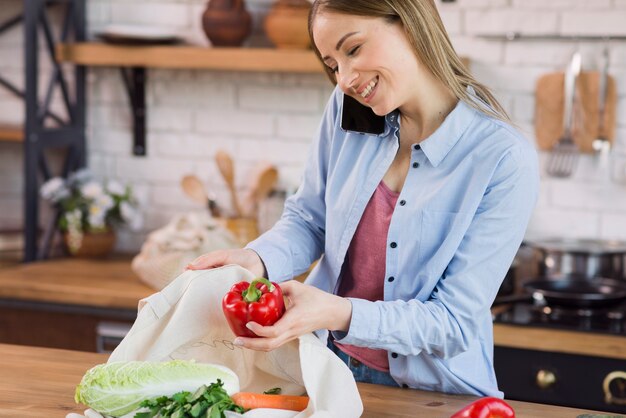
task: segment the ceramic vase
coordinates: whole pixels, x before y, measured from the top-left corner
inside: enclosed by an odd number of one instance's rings
[[[213,46],[240,46],[250,34],[252,26],[251,14],[247,11],[244,0],[209,0],[207,7],[202,16],[202,25],[205,33]]]
[[[278,48],[306,49],[310,48],[310,41],[308,31],[308,15],[312,4],[306,0],[277,0],[273,4],[265,20],[264,25],[265,32],[272,43]]]

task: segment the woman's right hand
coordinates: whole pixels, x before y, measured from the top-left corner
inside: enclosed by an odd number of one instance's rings
[[[257,277],[266,277],[265,267],[261,259],[256,252],[250,249],[228,249],[214,251],[203,255],[197,258],[186,266],[186,270],[201,270],[219,267],[230,264],[235,264],[247,269]]]

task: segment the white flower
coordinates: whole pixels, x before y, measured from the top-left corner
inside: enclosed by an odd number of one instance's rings
[[[102,229],[106,227],[105,222],[106,210],[102,207],[96,204],[90,206],[89,210],[88,221],[89,226],[93,229]]]
[[[108,210],[114,207],[115,203],[113,199],[110,195],[106,194],[102,194],[95,199],[94,205],[98,206],[104,213],[108,212]]]
[[[66,187],[63,179],[59,177],[54,177],[49,180],[43,184],[40,190],[40,194],[44,199],[49,200],[55,203],[59,201],[63,198],[69,196],[69,191]]]
[[[81,219],[82,215],[80,209],[76,209],[70,212],[67,212],[65,216],[69,226],[79,226],[80,228]]]
[[[94,181],[91,181],[81,186],[80,191],[83,196],[92,199],[96,199],[100,197],[104,193],[102,185]]]
[[[108,192],[114,195],[121,196],[125,195],[126,189],[120,182],[113,180],[109,180],[106,188]]]

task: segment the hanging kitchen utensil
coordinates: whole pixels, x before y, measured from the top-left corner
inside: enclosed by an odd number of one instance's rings
[[[603,50],[601,61],[599,85],[598,128],[597,137],[592,144],[594,150],[598,153],[605,153],[609,151],[611,143],[607,137],[606,128],[606,106],[608,86],[609,49],[606,45]]]
[[[226,183],[230,193],[233,212],[235,217],[241,217],[242,213],[237,194],[235,187],[235,179],[234,166],[232,158],[228,153],[222,150],[218,150],[215,156],[215,160],[219,170]]]
[[[246,215],[254,218],[258,218],[258,207],[260,202],[268,196],[276,184],[278,179],[278,171],[273,165],[267,165],[258,171],[254,179],[246,197]]]
[[[551,151],[563,132],[564,96],[564,82],[565,76],[563,72],[555,72],[542,75],[537,80],[535,92],[534,132],[538,149],[545,151]],[[597,154],[592,143],[599,137],[599,112],[601,71],[581,71],[576,81],[576,102],[573,123],[572,135],[580,153]],[[608,142],[614,143],[616,134],[617,100],[616,80],[608,73],[606,79],[606,92],[604,116],[605,120],[603,131]]]
[[[215,197],[213,194],[208,192],[203,183],[196,175],[185,175],[181,181],[181,186],[186,195],[197,202],[207,206],[213,217],[219,217],[220,214],[217,205]]]
[[[569,177],[575,169],[579,155],[579,151],[572,134],[572,129],[573,111],[575,99],[576,81],[581,69],[581,56],[579,52],[575,52],[565,75],[565,104],[563,130],[563,134],[552,150],[548,159],[547,166],[547,173],[552,176],[557,177]]]

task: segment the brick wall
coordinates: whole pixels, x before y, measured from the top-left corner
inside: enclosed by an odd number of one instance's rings
[[[315,131],[331,87],[323,75],[309,75],[150,70],[148,76],[148,157],[131,156],[130,114],[118,70],[94,69],[89,72],[89,107],[88,112],[89,164],[98,175],[132,182],[143,204],[147,222],[143,233],[122,233],[119,245],[121,249],[134,250],[139,246],[147,231],[161,226],[173,213],[198,207],[185,197],[179,187],[179,178],[188,173],[198,174],[226,205],[229,199],[213,160],[216,149],[223,148],[235,155],[237,187],[243,192],[255,165],[263,160],[275,163],[280,169],[282,187],[292,188],[297,185],[310,140]],[[572,52],[580,47],[584,69],[596,69],[602,46],[601,42],[499,40],[487,39],[481,35],[502,35],[511,30],[533,35],[551,34],[626,35],[626,0],[458,0],[453,3],[438,3],[442,16],[459,54],[470,57],[475,75],[491,87],[521,129],[533,139],[534,86],[538,75],[564,68]],[[623,181],[626,167],[626,41],[613,41],[610,46],[611,74],[616,78],[619,90],[618,143],[610,157],[604,160],[584,155],[573,178],[558,179],[542,176],[541,195],[528,235],[546,234],[559,236],[626,239],[626,185]],[[109,23],[154,23],[179,29],[193,43],[207,45],[200,26],[200,16],[205,6],[204,0],[88,0],[89,28],[94,33]],[[0,223],[19,223],[20,191],[19,166],[20,152],[14,145],[0,144]],[[20,36],[11,33],[0,39],[0,73],[19,80],[21,65]],[[272,0],[247,0],[247,7],[255,16],[255,32],[248,42],[252,46],[267,45],[260,23]],[[19,103],[0,89],[0,121],[21,119]],[[21,7],[21,0],[4,0],[15,8]]]

